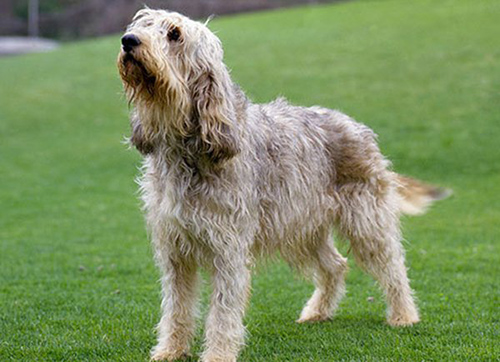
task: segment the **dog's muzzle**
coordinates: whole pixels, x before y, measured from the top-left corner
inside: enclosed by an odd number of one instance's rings
[[[126,34],[121,38],[122,48],[124,51],[128,53],[132,51],[133,49],[141,44],[141,42],[139,38],[133,34]]]

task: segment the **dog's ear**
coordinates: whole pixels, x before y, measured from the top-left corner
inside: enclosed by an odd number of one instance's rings
[[[215,70],[207,70],[197,76],[192,87],[193,113],[194,121],[198,123],[201,139],[205,144],[206,152],[214,162],[230,159],[239,152],[238,139],[236,135],[235,122],[237,122],[234,101],[234,93],[232,89],[232,84],[226,70],[219,72],[222,74],[217,74]]]
[[[149,139],[145,133],[138,115],[137,116],[137,112],[133,112],[130,117],[131,135],[129,139],[129,143],[135,147],[141,154],[146,155],[152,153],[154,146],[152,140]]]

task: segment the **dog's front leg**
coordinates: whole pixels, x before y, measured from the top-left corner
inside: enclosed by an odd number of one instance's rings
[[[243,323],[243,318],[250,290],[250,273],[247,266],[248,259],[246,254],[239,249],[229,253],[227,249],[223,254],[215,256],[213,262],[212,277],[213,289],[209,313],[206,323],[205,350],[202,357],[203,362],[232,362],[236,361],[239,351],[244,343],[245,329]]]
[[[189,354],[190,343],[193,337],[195,326],[195,308],[197,296],[197,267],[195,262],[184,257],[179,257],[175,258],[167,255],[157,255],[159,263],[163,273],[162,280],[162,291],[163,295],[162,306],[162,316],[157,328],[158,330],[158,343],[152,352],[152,360],[165,361],[172,361],[184,358]]]

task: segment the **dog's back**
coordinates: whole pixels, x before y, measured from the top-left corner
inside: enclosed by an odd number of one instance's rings
[[[338,212],[349,203],[353,189],[374,187],[386,193],[393,193],[393,210],[411,214],[422,213],[432,202],[447,196],[449,191],[432,186],[410,178],[398,175],[390,170],[391,164],[381,153],[376,141],[376,135],[371,129],[340,112],[320,107],[300,107],[291,105],[281,98],[271,103],[253,106],[252,112],[260,112],[257,122],[249,121],[247,134],[251,136],[250,147],[258,152],[251,153],[251,165],[256,168],[259,203],[260,231],[257,241],[259,248],[292,247],[311,240],[312,235],[325,223],[333,224]]]

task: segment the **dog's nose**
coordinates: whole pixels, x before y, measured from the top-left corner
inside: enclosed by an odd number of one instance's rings
[[[125,34],[121,39],[124,51],[128,52],[132,50],[135,47],[141,44],[141,42],[138,37],[132,34]]]

